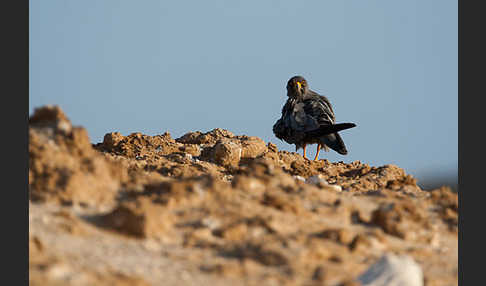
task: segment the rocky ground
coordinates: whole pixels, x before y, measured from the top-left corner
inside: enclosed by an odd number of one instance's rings
[[[360,275],[386,255],[397,255],[417,264],[425,285],[458,285],[458,196],[447,187],[425,191],[418,187],[415,179],[398,166],[390,165],[375,167],[357,161],[350,163],[306,160],[298,153],[277,150],[276,146],[257,137],[235,135],[228,130],[216,129],[206,133],[192,132],[174,140],[169,133],[153,136],[136,133],[125,136],[117,132],[106,134],[102,143],[92,144],[85,129],[74,126],[58,106],[46,106],[36,110],[29,120],[29,260],[31,285],[358,285],[393,285],[389,284],[370,284]]]

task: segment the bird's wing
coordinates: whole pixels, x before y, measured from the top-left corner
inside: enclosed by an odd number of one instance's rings
[[[273,131],[277,138],[284,140],[289,143],[293,143],[293,141],[292,137],[293,131],[291,128],[290,124],[292,115],[293,105],[293,101],[289,98],[283,107],[281,113],[281,118],[277,120],[273,127]]]
[[[329,114],[331,117],[334,124],[335,121],[335,115],[331,104],[327,98],[327,97],[320,95],[319,96],[320,100],[322,100],[325,104],[328,109]]]
[[[292,132],[303,133],[319,128],[322,125],[328,125],[333,123],[333,116],[327,111],[328,109],[326,103],[318,97],[311,97],[303,100],[297,99],[289,99],[282,110],[282,124]]]
[[[304,111],[307,117],[312,118],[307,121],[315,121],[315,125],[320,126],[326,125],[330,125],[335,123],[335,116],[330,103],[326,97],[315,94],[311,94],[303,99],[303,105]],[[317,126],[308,126],[314,128]]]
[[[319,122],[309,109],[309,103],[304,101],[296,101],[291,107],[287,116],[286,117],[287,121],[287,125],[293,130],[297,132],[305,132],[319,128]]]
[[[288,99],[282,110],[282,117],[277,121],[273,127],[274,134],[279,138],[283,139],[289,143],[297,142],[309,136],[318,136],[322,134],[331,132],[335,129],[330,128],[325,129],[327,126],[335,124],[335,117],[331,105],[328,100],[328,99],[313,92],[306,95],[303,100],[299,99]],[[337,130],[335,132],[356,126],[353,124],[344,125],[342,126],[333,126]]]
[[[307,116],[305,112],[304,104],[302,101],[291,98],[289,98],[285,104],[282,109],[282,115],[280,119],[275,123],[273,127],[273,131],[277,138],[285,140],[289,144],[299,143],[305,136],[305,132],[308,130],[313,130],[319,127],[317,121],[312,118]]]

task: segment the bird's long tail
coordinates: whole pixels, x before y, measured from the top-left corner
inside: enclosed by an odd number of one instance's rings
[[[330,134],[323,136],[320,138],[321,144],[324,144],[340,154],[345,155],[347,154],[347,150],[345,145],[342,139],[338,133],[332,133],[334,134]]]
[[[317,129],[310,131],[306,132],[306,136],[311,137],[319,137],[321,136],[330,134],[347,129],[352,128],[356,126],[356,124],[352,123],[339,123],[337,124],[329,125],[325,125],[321,126]]]

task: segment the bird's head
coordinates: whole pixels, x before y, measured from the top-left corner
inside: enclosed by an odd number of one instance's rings
[[[287,84],[287,93],[288,97],[294,97],[294,98],[303,96],[308,90],[309,88],[306,80],[301,76],[295,76],[291,78],[290,78]]]

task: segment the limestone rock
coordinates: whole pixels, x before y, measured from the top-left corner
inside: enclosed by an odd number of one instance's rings
[[[242,154],[242,148],[237,144],[231,141],[227,140],[222,140],[215,144],[214,151],[214,159],[217,164],[227,167],[228,166],[233,166],[233,167],[237,166],[240,161]]]

